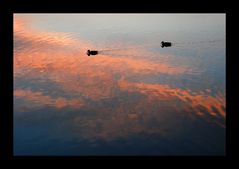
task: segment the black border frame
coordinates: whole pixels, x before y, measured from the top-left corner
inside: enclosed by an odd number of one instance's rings
[[[134,2],[108,2],[105,4],[100,1],[87,3],[89,2],[73,2],[75,3],[57,1],[59,2],[50,1],[46,3],[43,1],[37,2],[39,1],[17,1],[3,0],[0,4],[0,32],[1,42],[0,67],[1,71],[0,78],[1,92],[3,111],[0,112],[0,129],[1,133],[0,140],[0,159],[14,160],[31,159],[97,159],[102,159],[106,158],[113,159],[120,157],[114,156],[104,156],[100,157],[92,156],[73,156],[75,157],[67,156],[14,156],[13,151],[13,14],[16,13],[103,13],[101,12],[108,13],[226,13],[226,110],[227,114],[226,121],[226,156],[159,156],[146,157],[142,156],[138,157],[121,157],[119,158],[140,159],[143,157],[147,159],[153,159],[172,160],[179,159],[194,160],[199,158],[201,160],[213,160],[224,161],[228,159],[235,159],[234,156],[237,152],[236,146],[239,142],[236,136],[236,132],[238,128],[236,121],[238,118],[239,108],[236,102],[238,98],[233,88],[238,85],[236,78],[235,73],[238,72],[235,60],[236,55],[233,55],[232,50],[234,43],[230,40],[233,35],[230,29],[232,26],[232,17],[233,13],[229,11],[223,2],[212,2],[211,3],[206,2],[208,5],[201,1],[198,5],[193,1],[185,3],[187,5],[183,7],[180,5],[185,5],[179,1],[172,6],[173,1],[164,1],[156,3]],[[220,6],[217,8],[215,7],[215,3]],[[166,6],[167,8],[162,8]]]

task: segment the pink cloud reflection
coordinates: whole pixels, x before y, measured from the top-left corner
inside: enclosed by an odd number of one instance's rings
[[[166,134],[166,129],[149,127],[152,120],[156,120],[159,124],[163,122],[164,116],[161,115],[170,108],[173,112],[185,114],[191,111],[196,116],[204,118],[218,118],[225,118],[226,114],[225,109],[225,97],[220,93],[214,97],[210,95],[210,89],[206,92],[197,93],[179,88],[161,84],[151,84],[143,82],[132,82],[128,81],[129,77],[135,77],[145,75],[156,75],[165,74],[171,76],[177,76],[189,73],[190,69],[184,66],[175,66],[163,61],[161,62],[156,62],[139,57],[130,58],[126,56],[116,57],[108,55],[101,55],[94,57],[88,57],[85,53],[85,49],[92,48],[94,45],[78,39],[72,38],[71,34],[55,32],[44,32],[26,27],[27,22],[14,17],[14,32],[15,40],[21,42],[23,47],[14,51],[14,78],[18,77],[31,78],[37,78],[42,77],[60,86],[65,93],[78,95],[79,97],[70,99],[63,97],[54,97],[46,95],[39,91],[34,91],[30,89],[15,89],[14,94],[15,98],[20,98],[29,102],[29,108],[33,108],[36,104],[41,107],[49,106],[58,109],[66,108],[68,107],[77,109],[84,108],[97,112],[96,116],[86,118],[84,117],[77,117],[73,120],[76,126],[76,134],[82,127],[86,126],[85,135],[87,137],[111,138],[125,136],[131,133],[138,133],[142,132]],[[131,107],[127,107],[127,104],[122,104],[113,109],[107,108],[96,109],[93,107],[87,107],[86,101],[81,98],[80,96],[86,97],[93,101],[98,102],[105,98],[111,98],[118,97],[118,90],[130,93],[137,93],[145,96],[140,99]],[[130,55],[142,55],[146,56],[150,53],[144,50],[131,50]],[[65,50],[67,46],[71,50]],[[163,105],[166,101],[168,106]],[[143,121],[144,125],[138,122]],[[55,50],[45,50],[53,48]],[[176,105],[179,101],[180,105]],[[151,108],[148,114],[149,107]]]

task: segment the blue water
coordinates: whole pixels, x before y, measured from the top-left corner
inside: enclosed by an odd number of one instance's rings
[[[226,115],[225,92],[225,14],[100,14],[15,14],[14,19],[14,155],[133,155],[225,155],[225,121]],[[160,41],[172,41],[174,46],[167,48],[160,48]],[[99,50],[101,54],[88,57],[86,53],[86,49]]]

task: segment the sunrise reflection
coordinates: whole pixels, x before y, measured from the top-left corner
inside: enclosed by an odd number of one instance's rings
[[[170,146],[175,139],[179,146],[186,138],[187,132],[191,133],[189,144],[205,147],[207,139],[202,131],[207,127],[211,128],[207,132],[217,131],[220,138],[225,128],[226,109],[225,92],[217,82],[221,76],[216,76],[215,79],[211,78],[208,82],[203,78],[215,70],[208,70],[207,64],[201,71],[197,63],[205,63],[196,58],[200,61],[184,56],[178,56],[161,52],[158,46],[154,46],[155,51],[151,51],[148,44],[140,46],[135,42],[127,46],[127,40],[116,42],[112,41],[111,45],[112,49],[102,49],[94,41],[86,40],[83,33],[76,33],[65,30],[61,31],[50,30],[50,28],[42,29],[41,22],[37,23],[37,16],[30,17],[14,15],[14,110],[16,121],[16,133],[23,122],[32,119],[36,124],[40,123],[43,116],[55,125],[63,126],[69,139],[76,141],[76,147],[82,140],[89,142],[89,146],[97,147],[104,142],[108,144],[120,144],[120,140],[132,140],[125,143],[131,145],[134,138],[141,148],[141,144],[147,147],[150,143],[163,149],[164,145]],[[86,50],[94,48],[101,51],[98,55],[87,57]],[[146,141],[152,139],[148,144],[144,145],[145,141],[137,141],[137,137],[145,136]],[[194,129],[200,131],[202,135],[195,135]],[[54,133],[55,129],[50,127],[48,133]],[[192,141],[203,139],[201,144]],[[64,137],[52,134],[51,137]],[[87,30],[82,26],[82,32]],[[32,121],[25,125],[32,125]],[[37,126],[39,131],[42,126]],[[181,152],[179,147],[176,152]],[[200,148],[195,148],[199,152]],[[157,141],[159,137],[161,142]]]

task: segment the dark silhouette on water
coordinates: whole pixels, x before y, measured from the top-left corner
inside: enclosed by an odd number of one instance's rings
[[[87,53],[88,56],[93,55],[97,55],[98,53],[98,51],[94,51],[88,50]]]
[[[114,52],[121,51],[125,50],[141,48],[147,46],[154,46],[151,44],[145,44],[147,45],[133,47],[125,48],[111,49],[96,51],[98,50],[87,50],[87,54],[88,56],[93,55],[103,54],[104,55],[115,55]],[[223,41],[221,40],[213,40],[209,41],[205,41],[189,42],[181,42],[177,43],[177,42],[172,44],[172,42],[164,41],[161,42],[161,46],[162,48],[167,47],[172,47],[172,45],[175,47],[182,47],[182,45],[196,44],[209,43],[214,43],[218,41]],[[158,47],[158,44],[157,45]]]
[[[113,49],[111,50],[104,50],[100,51],[92,50],[87,50],[87,54],[88,56],[93,55],[98,55],[100,52],[102,54],[107,51],[112,51],[123,50],[125,49]],[[166,42],[162,41],[161,44],[162,49],[164,47],[171,47],[172,45],[172,43],[170,42]]]
[[[172,45],[172,43],[170,42],[166,42],[162,41],[161,44],[162,49],[164,47],[171,47]]]

